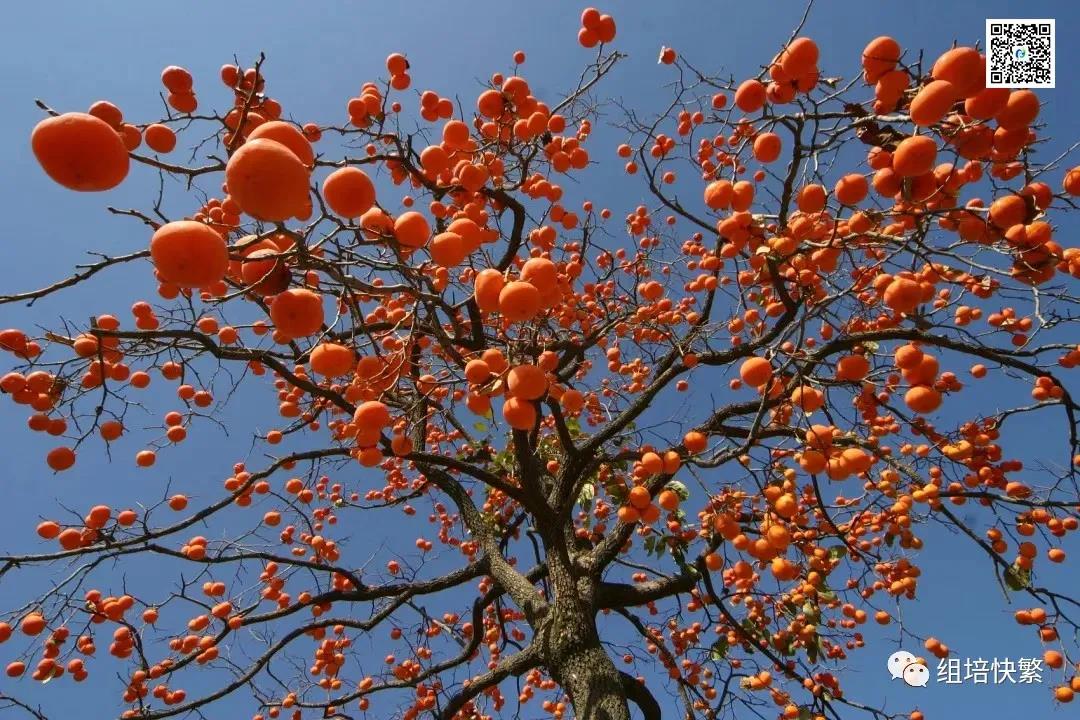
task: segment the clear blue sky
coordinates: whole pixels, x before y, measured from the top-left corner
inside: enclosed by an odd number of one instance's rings
[[[4,292],[34,289],[68,274],[90,249],[116,254],[144,248],[149,234],[137,222],[108,215],[104,206],[148,208],[157,192],[156,176],[137,166],[124,186],[103,195],[69,193],[48,180],[31,157],[28,133],[43,115],[32,103],[38,97],[59,110],[85,110],[94,100],[109,99],[138,122],[160,115],[158,74],[165,65],[181,64],[193,72],[202,107],[224,107],[217,69],[236,55],[245,64],[265,50],[269,92],[298,121],[344,122],[344,104],[367,80],[382,76],[387,53],[408,52],[415,88],[461,96],[468,107],[484,77],[509,69],[513,50],[529,53],[523,72],[540,98],[555,102],[591,56],[574,43],[582,3],[492,1],[456,3],[269,2],[187,3],[125,2],[93,3],[56,0],[7,4],[0,34],[0,132],[3,144],[0,183],[5,220],[0,252]],[[75,471],[53,477],[41,462],[53,439],[25,431],[25,414],[7,401],[0,404],[4,506],[0,527],[0,552],[36,549],[33,528],[41,515],[57,516],[56,501],[82,513],[94,501],[122,507],[134,496],[150,501],[163,495],[167,481],[197,499],[215,497],[232,463],[248,453],[244,427],[265,427],[268,394],[247,390],[222,412],[233,434],[227,443],[210,423],[197,426],[181,451],[164,452],[154,472],[137,472],[130,458],[139,445],[120,441],[112,465],[86,451]],[[905,47],[923,47],[931,60],[952,44],[982,41],[986,17],[1056,17],[1058,90],[1040,93],[1057,149],[1080,137],[1080,81],[1074,75],[1080,56],[1076,43],[1080,6],[1067,2],[875,2],[818,2],[803,32],[820,43],[825,74],[852,76],[864,43],[879,34],[892,34]],[[802,13],[803,3],[784,2],[607,3],[598,7],[615,15],[619,30],[616,47],[631,55],[597,92],[648,111],[660,107],[671,69],[655,64],[660,45],[673,46],[701,67],[748,77],[779,48]],[[943,638],[961,658],[1039,656],[1042,650],[1030,632],[1019,631],[984,559],[934,529],[926,542],[951,548],[947,557],[925,552],[919,603],[905,605],[905,618],[913,632]],[[917,704],[932,719],[956,716],[1011,720],[1024,713],[1031,717],[1071,717],[1076,707],[1053,710],[1047,686],[909,688],[886,680],[885,658],[897,648],[894,625],[874,646],[853,655],[846,686],[850,696],[897,711]],[[0,305],[0,327],[55,326],[61,316],[83,324],[91,313],[125,312],[130,303],[153,293],[144,266],[25,308]],[[0,677],[0,692],[11,691],[63,717],[103,718],[116,704],[111,659],[93,667],[99,682],[73,690],[69,679],[41,690],[26,678],[16,685]],[[589,172],[588,196],[620,217],[644,198],[641,187],[610,172],[618,132],[599,126],[590,145],[608,170]],[[117,593],[123,579],[140,584],[173,582],[173,576],[151,562],[130,564],[105,579]],[[355,534],[375,553],[400,516],[385,514],[365,521]],[[253,711],[241,692],[210,710],[209,717],[246,717]],[[1074,571],[1050,574],[1045,581],[1078,596],[1080,584]],[[26,596],[7,579],[0,586],[0,608]],[[1035,445],[1046,440],[1045,430],[1035,425],[1014,439]],[[386,652],[379,640],[373,640],[373,659]],[[0,646],[0,665],[16,649]],[[150,407],[165,408],[160,394]],[[1075,220],[1062,225],[1075,234]],[[177,205],[176,216],[193,210]]]

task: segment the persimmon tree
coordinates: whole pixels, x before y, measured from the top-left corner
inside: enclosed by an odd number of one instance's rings
[[[147,184],[148,208],[110,211],[132,221],[125,246],[45,288],[2,295],[3,304],[32,303],[132,265],[156,274],[159,295],[46,330],[3,330],[5,400],[26,407],[29,429],[57,437],[41,468],[78,477],[80,456],[106,453],[152,478],[158,453],[179,453],[187,433],[218,434],[214,418],[238,386],[259,388],[254,414],[277,417],[269,427],[229,428],[256,445],[227,469],[217,497],[189,499],[179,479],[162,495],[152,483],[125,508],[95,505],[82,517],[59,511],[36,525],[42,544],[0,558],[5,587],[35,565],[54,569],[52,587],[5,610],[0,628],[12,704],[37,715],[12,678],[70,686],[121,663],[117,713],[125,719],[218,714],[215,703],[244,696],[254,718],[571,716],[592,720],[643,717],[897,717],[845,692],[840,665],[861,653],[870,619],[946,658],[948,645],[901,622],[901,607],[917,600],[926,524],[955,530],[932,549],[942,555],[969,543],[999,580],[1044,653],[1057,701],[1070,702],[1077,687],[1077,600],[1040,580],[1040,570],[1066,560],[1061,540],[1078,528],[1076,403],[1066,378],[1080,359],[1074,328],[1080,253],[1056,240],[1054,220],[1080,193],[1080,172],[1047,152],[1035,93],[984,88],[984,57],[975,46],[921,52],[880,36],[845,68],[825,67],[816,44],[797,30],[747,79],[717,77],[663,47],[672,78],[670,103],[658,110],[601,104],[605,77],[620,70],[612,17],[585,9],[577,42],[595,51],[563,97],[535,97],[518,52],[511,72],[494,74],[472,104],[411,87],[407,58],[395,53],[335,118],[301,124],[273,98],[263,57],[251,67],[224,65],[216,92],[178,66],[162,72],[166,116],[135,123],[105,100],[83,113],[50,107],[30,138],[44,173],[72,191],[105,191],[124,181]],[[641,182],[643,203],[612,210],[597,208],[575,176],[612,163]],[[115,570],[145,556],[175,571],[176,584],[115,582]],[[1010,426],[1035,420],[1057,429],[1045,447],[1010,442]],[[598,122],[613,122],[625,144],[591,148],[590,135]],[[375,524],[394,533],[374,556],[362,533]],[[1031,402],[1007,403],[1009,387],[1030,391]],[[372,658],[370,637],[393,653]]]

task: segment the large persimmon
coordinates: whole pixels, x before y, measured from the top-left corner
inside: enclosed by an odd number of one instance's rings
[[[960,96],[955,87],[949,82],[945,80],[934,80],[919,90],[917,94],[911,103],[910,112],[911,119],[915,124],[923,126],[930,126],[941,120]]]
[[[868,183],[866,179],[863,175],[856,173],[851,173],[840,178],[837,182],[834,188],[834,194],[838,201],[846,205],[854,205],[859,203],[866,198],[868,191]]]
[[[291,281],[291,274],[288,267],[280,257],[279,251],[275,248],[260,248],[246,254],[240,266],[240,274],[243,284],[252,292],[262,296],[278,294],[287,288]]]
[[[336,214],[349,219],[363,216],[375,203],[375,191],[373,183],[364,171],[355,167],[345,167],[334,171],[324,180],[322,188],[323,197],[330,209]]]
[[[866,82],[874,84],[886,73],[895,69],[901,55],[901,49],[899,43],[890,36],[879,36],[869,42],[862,52],[862,66],[864,70]]]
[[[918,283],[912,280],[904,278],[895,278],[885,287],[883,298],[886,306],[898,312],[909,313],[917,307],[922,300],[922,290]]]
[[[1017,130],[1028,127],[1037,117],[1040,110],[1040,104],[1037,95],[1030,90],[1022,89],[1011,92],[1003,108],[994,116],[999,125],[1007,130]]]
[[[477,223],[470,218],[466,217],[456,219],[447,226],[447,232],[454,233],[461,237],[466,253],[471,253],[478,249],[482,243],[484,238],[484,231]]]
[[[520,276],[522,280],[530,283],[536,287],[542,295],[547,295],[558,289],[558,271],[556,265],[551,261],[545,258],[538,257],[527,260],[522,266]]]
[[[247,142],[233,154],[226,166],[226,181],[230,196],[244,212],[257,219],[270,222],[280,222],[290,218],[303,216],[307,212],[310,200],[308,190],[309,173],[301,160],[290,150],[279,142],[268,139],[256,139]]]
[[[321,330],[324,319],[324,311],[322,298],[319,294],[305,288],[294,288],[283,292],[275,296],[270,306],[270,317],[276,328],[287,337],[292,338],[306,337],[317,333]]]
[[[420,248],[426,245],[430,236],[430,227],[426,218],[420,212],[410,211],[401,215],[395,220],[393,231],[398,243],[408,248]]]
[[[969,47],[957,47],[946,52],[937,59],[932,68],[931,75],[936,80],[944,80],[951,83],[959,97],[965,99],[973,96],[985,88],[985,60],[975,48]]]
[[[58,472],[69,469],[75,464],[76,456],[75,452],[71,448],[65,447],[58,447],[48,452],[46,459],[48,466],[53,470]]]
[[[391,420],[390,410],[385,404],[379,401],[367,401],[358,406],[354,414],[354,420],[358,425],[380,429],[385,427],[390,424]]]
[[[736,106],[745,113],[754,113],[761,109],[764,105],[766,100],[766,88],[758,79],[748,79],[741,84],[737,89],[734,98]]]
[[[444,232],[436,235],[432,240],[429,248],[432,261],[437,265],[448,268],[459,265],[465,258],[467,254],[466,248],[461,236],[453,232]]]
[[[934,411],[941,405],[942,399],[940,392],[931,387],[919,385],[910,389],[905,393],[904,400],[908,407],[913,411],[920,414],[926,414]]]
[[[86,113],[67,113],[42,120],[31,133],[31,146],[34,154],[46,174],[57,183],[71,190],[87,192],[105,191],[119,185],[127,176],[129,169],[129,156],[121,136],[105,121]]]
[[[261,124],[254,128],[247,136],[248,142],[261,138],[275,141],[287,147],[305,166],[310,168],[314,162],[314,153],[310,142],[299,128],[290,123],[282,121],[269,121]]]
[[[892,162],[892,170],[901,177],[912,177],[922,175],[928,172],[933,168],[937,153],[937,147],[933,139],[926,136],[918,135],[905,138],[899,143],[893,153]]]
[[[194,288],[207,287],[223,279],[228,268],[229,259],[227,245],[218,231],[203,223],[191,220],[182,220],[165,224],[155,231],[150,243],[150,254],[158,273],[164,281],[181,287]]]
[[[478,272],[474,281],[474,298],[480,310],[487,312],[493,312],[499,310],[499,301],[500,295],[505,285],[504,275],[498,270],[491,267]]]
[[[355,352],[349,347],[334,342],[324,342],[315,346],[310,353],[310,364],[313,371],[328,377],[337,377],[353,372],[356,366]]]
[[[519,430],[531,430],[536,423],[537,412],[533,402],[516,397],[510,397],[503,403],[502,412],[504,418],[511,428]]]
[[[770,132],[766,132],[758,135],[755,139],[753,145],[753,153],[756,160],[763,163],[770,163],[775,161],[779,157],[782,147],[780,136],[775,133]]]
[[[750,357],[744,361],[740,367],[739,373],[743,382],[752,387],[759,387],[764,385],[771,379],[773,370],[771,365],[767,359],[759,357]]]
[[[533,319],[540,311],[542,304],[542,297],[540,291],[530,283],[522,281],[515,281],[505,285],[500,292],[498,302],[498,311],[511,322],[523,322]]]
[[[548,384],[546,373],[539,366],[526,364],[516,366],[510,370],[507,376],[507,391],[510,396],[517,397],[527,400],[535,400],[541,398],[547,392]]]

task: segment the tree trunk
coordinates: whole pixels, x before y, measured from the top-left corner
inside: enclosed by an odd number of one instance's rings
[[[553,602],[542,645],[542,653],[550,673],[569,695],[577,720],[630,720],[627,696],[621,674],[601,645],[596,625],[595,579],[577,574],[565,553],[557,551],[548,553]]]
[[[578,630],[586,630],[584,635],[564,627],[553,627],[552,632],[557,638],[552,649],[554,656],[550,668],[555,678],[569,695],[577,720],[630,720],[627,698],[621,675],[608,655],[600,644],[592,618],[586,618],[588,629],[578,626]]]

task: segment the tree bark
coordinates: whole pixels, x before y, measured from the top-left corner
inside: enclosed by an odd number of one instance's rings
[[[563,546],[556,546],[548,553],[549,571],[552,586],[553,604],[543,635],[541,652],[553,677],[569,695],[577,720],[630,720],[627,695],[621,674],[601,644],[596,625],[596,578],[577,573]]]
[[[601,645],[595,629],[595,624],[590,617],[588,624],[592,626],[591,637],[565,634],[563,628],[553,628],[553,632],[560,635],[561,639],[551,669],[556,680],[569,695],[577,720],[630,720],[626,691],[621,674]]]

